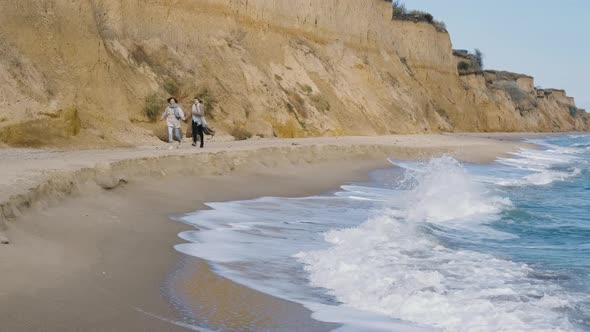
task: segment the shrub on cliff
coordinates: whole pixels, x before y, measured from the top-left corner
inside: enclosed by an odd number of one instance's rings
[[[178,96],[178,93],[180,89],[176,83],[171,81],[164,83],[163,87],[166,92],[171,96]]]
[[[417,10],[412,10],[406,13],[408,14],[405,15],[411,16],[422,19],[427,22],[429,23],[433,23],[434,19],[433,15],[429,13],[423,11]]]
[[[235,140],[245,140],[250,138],[254,135],[246,129],[242,124],[236,124],[230,129],[229,134],[234,137]]]
[[[145,116],[151,121],[154,122],[158,119],[158,117],[163,111],[165,107],[165,101],[155,93],[145,98],[145,103],[143,111]]]
[[[519,87],[516,81],[500,80],[502,81],[497,81],[492,84],[492,87],[498,89],[503,90],[514,104],[516,110],[518,110],[523,117],[528,113],[539,107],[539,105],[534,96],[530,94],[526,91]]]
[[[447,30],[446,25],[443,21],[433,20],[433,22],[432,23],[437,30],[437,31],[442,32],[446,32]]]
[[[457,66],[458,70],[461,72],[465,72],[469,70],[471,66],[470,65],[468,62],[464,61],[460,61]]]
[[[515,81],[497,81],[499,82],[494,82],[493,86],[500,89],[505,91],[510,97],[514,102],[520,102],[527,99],[528,95],[526,91],[522,90]]]
[[[393,14],[393,16],[400,16],[408,14],[404,4],[401,1],[397,0],[385,0],[388,2],[392,2]]]
[[[475,61],[478,67],[478,70],[483,70],[484,66],[483,59],[484,55],[483,54],[479,49],[475,49],[474,52],[475,52],[474,57],[475,55]]]
[[[479,49],[475,49],[473,53],[466,50],[453,50],[453,55],[461,59],[457,66],[459,73],[464,74],[477,73],[483,71],[483,59],[484,55]]]
[[[417,10],[412,10],[408,11],[405,6],[401,1],[397,0],[384,0],[387,2],[392,2],[392,19],[404,20],[418,22],[426,22],[431,24],[435,27],[437,31],[442,32],[446,32],[446,26],[444,22],[435,20],[432,14],[423,11]]]
[[[211,118],[215,118],[215,116],[214,107],[217,102],[217,101],[210,90],[206,87],[204,86],[199,87],[196,92],[196,97],[198,97],[201,101],[205,107],[205,108],[207,115],[211,117]]]

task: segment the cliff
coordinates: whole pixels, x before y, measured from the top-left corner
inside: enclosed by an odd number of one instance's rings
[[[590,129],[590,119],[587,113],[576,108],[574,101],[558,90],[536,90],[531,77],[501,72],[480,72],[460,76],[448,33],[426,22],[390,21],[390,4],[381,0],[360,1],[346,0],[174,0],[125,1],[121,0],[64,1],[6,0],[0,3],[0,142],[22,146],[69,145],[86,147],[141,144],[153,138],[153,130],[162,126],[150,122],[144,110],[160,110],[159,99],[174,93],[187,108],[195,94],[205,97],[209,105],[210,122],[221,131],[233,133],[239,130],[263,137],[290,137],[336,135],[367,135],[453,131],[565,131]]]

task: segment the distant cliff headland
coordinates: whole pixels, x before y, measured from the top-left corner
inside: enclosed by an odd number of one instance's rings
[[[133,145],[149,142],[163,125],[153,122],[163,108],[162,100],[169,95],[177,96],[185,108],[197,94],[207,103],[210,121],[217,129],[241,139],[251,137],[288,137],[467,131],[569,131],[590,129],[590,117],[561,89],[535,89],[534,79],[526,75],[482,69],[480,56],[466,51],[453,49],[446,27],[427,13],[393,9],[391,2],[380,0],[359,1],[351,0],[177,0],[124,1],[116,0],[61,1],[5,0],[0,5],[0,144],[15,146],[64,146],[91,147]]]

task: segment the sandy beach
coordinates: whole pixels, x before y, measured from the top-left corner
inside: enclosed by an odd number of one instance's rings
[[[8,244],[0,246],[1,281],[0,286],[0,318],[2,330],[13,331],[170,331],[195,329],[184,324],[190,316],[199,318],[194,324],[230,331],[268,330],[273,331],[324,331],[336,327],[312,320],[306,308],[240,286],[211,272],[205,262],[178,253],[172,247],[182,241],[175,236],[189,226],[173,221],[169,217],[203,208],[205,202],[234,200],[268,196],[298,197],[325,192],[348,182],[363,180],[371,170],[388,166],[387,157],[407,159],[425,158],[432,155],[449,154],[460,160],[472,162],[488,162],[523,145],[502,134],[496,140],[492,133],[484,137],[477,135],[444,135],[320,138],[212,143],[202,150],[187,147],[170,151],[154,146],[111,150],[62,151],[8,149],[0,151],[0,219],[4,231],[2,237]],[[190,313],[177,310],[170,296],[179,292],[190,298]]]

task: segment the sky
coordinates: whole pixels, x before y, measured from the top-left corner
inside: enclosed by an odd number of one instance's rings
[[[408,0],[403,1],[408,9],[418,9],[432,13],[436,19],[445,22],[455,49],[479,49],[485,54],[484,63],[485,69],[505,70],[529,75],[535,77],[535,85],[544,88],[558,88],[565,89],[568,95],[575,97],[577,106],[590,112],[590,0],[429,0]]]

